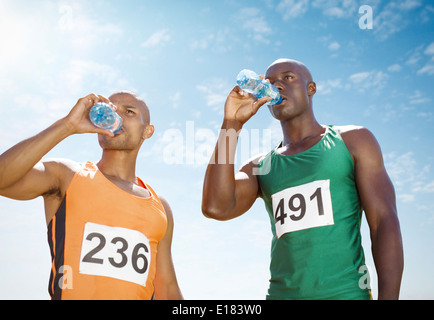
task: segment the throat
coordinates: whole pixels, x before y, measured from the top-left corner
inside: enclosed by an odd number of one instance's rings
[[[141,184],[139,179],[137,179],[137,177],[135,182],[133,182],[126,180],[121,179],[118,177],[103,174],[110,182],[120,189],[134,196],[142,198],[148,198],[152,197],[150,192],[145,186]]]
[[[322,132],[317,132],[306,136],[302,138],[291,140],[293,139],[284,139],[281,146],[279,147],[278,152],[283,155],[292,155],[300,153],[305,151],[309,149],[319,142],[324,136],[327,130],[323,128]]]

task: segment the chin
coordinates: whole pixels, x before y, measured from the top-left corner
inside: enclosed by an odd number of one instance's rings
[[[287,120],[293,117],[290,112],[289,112],[283,108],[277,108],[273,107],[275,108],[270,108],[270,112],[272,116],[276,119],[280,121]]]
[[[303,110],[300,109],[302,108],[297,108],[293,105],[288,105],[283,103],[278,105],[272,106],[269,107],[270,112],[274,118],[280,121],[286,121],[291,120],[303,114]]]
[[[123,139],[117,139],[121,137],[117,136],[113,137],[105,136],[101,135],[99,138],[99,143],[102,149],[107,150],[122,150],[126,148],[128,143]]]

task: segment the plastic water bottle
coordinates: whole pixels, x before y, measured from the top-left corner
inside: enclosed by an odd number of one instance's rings
[[[282,102],[280,95],[279,90],[269,82],[261,79],[256,73],[252,71],[247,69],[243,69],[237,76],[237,85],[244,91],[252,94],[255,98],[260,99],[266,95],[274,99],[267,103],[271,105],[276,105]]]
[[[92,107],[89,114],[91,122],[96,126],[100,128],[107,129],[111,131],[116,135],[120,131],[122,127],[122,119],[108,104],[103,102],[99,102]]]

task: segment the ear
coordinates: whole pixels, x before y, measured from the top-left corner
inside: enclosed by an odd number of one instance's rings
[[[145,140],[151,138],[154,132],[154,126],[149,124],[148,123],[145,127],[145,129],[143,133],[143,137],[142,135],[143,140]]]
[[[316,83],[314,82],[310,82],[310,84],[309,82],[307,86],[308,94],[309,96],[313,96],[316,92]]]

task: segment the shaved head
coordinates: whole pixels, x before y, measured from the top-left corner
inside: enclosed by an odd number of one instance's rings
[[[299,73],[300,74],[301,74],[308,83],[313,81],[312,76],[309,70],[306,66],[306,65],[296,60],[283,58],[284,59],[279,59],[273,62],[267,69],[266,74],[267,74],[272,67],[278,64],[286,64],[290,65],[294,68],[296,68]]]
[[[120,90],[122,91],[117,91],[112,94],[108,97],[111,102],[116,96],[122,96],[126,95],[129,96],[135,100],[142,111],[141,113],[145,124],[150,124],[150,112],[148,107],[145,101],[137,94],[131,91],[127,90]]]

